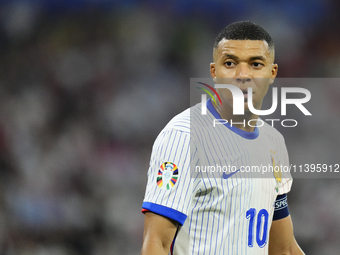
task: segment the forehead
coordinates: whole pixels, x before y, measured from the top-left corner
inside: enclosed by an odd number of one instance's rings
[[[227,54],[234,55],[240,58],[247,57],[258,56],[262,56],[266,58],[270,58],[270,50],[267,42],[263,40],[264,41],[258,40],[232,40],[222,39],[219,43],[217,49],[215,53],[217,58],[220,58]]]

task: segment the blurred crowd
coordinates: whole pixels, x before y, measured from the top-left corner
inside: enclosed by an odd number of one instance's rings
[[[144,218],[140,211],[144,194],[151,147],[158,133],[173,116],[189,106],[189,78],[209,77],[209,64],[212,60],[212,47],[215,36],[227,24],[236,20],[248,19],[257,22],[271,33],[276,44],[276,60],[279,64],[279,77],[338,77],[340,72],[339,4],[334,1],[258,1],[251,7],[244,1],[168,1],[127,1],[123,3],[103,1],[70,1],[50,1],[7,1],[0,4],[0,239],[0,254],[60,255],[65,254],[138,254],[142,240]],[[321,179],[296,179],[293,187],[290,206],[293,215],[296,237],[307,254],[336,254],[339,250],[340,227],[339,220],[340,204],[337,180]],[[293,163],[306,157],[313,158],[310,147],[316,155],[322,148],[329,147],[324,154],[336,160],[340,137],[336,132],[338,120],[330,128],[324,121],[339,113],[340,92],[336,87],[317,88],[323,96],[320,100],[332,99],[333,111],[321,112],[323,118],[315,120],[313,130],[303,124],[293,132],[287,133],[287,142]],[[317,148],[310,137],[322,137]]]

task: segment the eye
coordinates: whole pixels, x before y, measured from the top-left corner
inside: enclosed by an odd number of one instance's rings
[[[260,68],[264,65],[263,64],[258,62],[254,62],[253,64],[252,62],[252,66],[256,68]]]
[[[225,65],[228,67],[232,67],[236,64],[235,63],[231,61],[227,61],[226,63],[225,61]]]

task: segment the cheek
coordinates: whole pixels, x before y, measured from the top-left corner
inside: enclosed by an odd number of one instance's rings
[[[260,92],[262,94],[266,94],[266,93],[268,90],[269,86],[270,78],[257,78],[259,79],[255,79],[255,84],[257,88],[258,92]]]
[[[234,77],[235,71],[234,69],[228,69],[222,66],[217,69],[216,70],[216,76],[219,77],[231,78]]]
[[[254,72],[254,76],[255,78],[266,77],[270,78],[272,75],[272,71],[271,67],[267,66],[266,67],[257,72]]]

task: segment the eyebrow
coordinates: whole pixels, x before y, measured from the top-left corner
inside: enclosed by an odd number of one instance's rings
[[[222,59],[226,59],[227,58],[232,59],[237,61],[240,59],[236,56],[231,54],[224,54],[222,58]],[[252,56],[254,57],[250,57],[250,61],[257,60],[266,61],[266,58],[262,56]]]
[[[255,57],[251,57],[250,60],[260,60],[264,61],[267,59],[265,57],[261,56],[253,56]]]
[[[224,54],[222,58],[222,59],[226,59],[227,58],[235,60],[239,60],[239,58],[237,56],[229,54]]]

